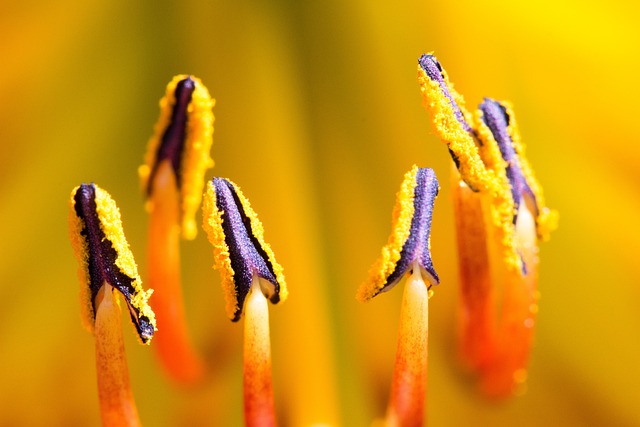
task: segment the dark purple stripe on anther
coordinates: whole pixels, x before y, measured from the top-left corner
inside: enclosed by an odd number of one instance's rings
[[[400,259],[391,275],[387,279],[382,291],[386,291],[388,286],[394,285],[412,266],[416,259],[420,265],[433,279],[433,284],[439,284],[439,278],[433,266],[429,244],[431,225],[435,199],[439,190],[439,185],[434,171],[429,168],[419,168],[416,175],[416,182],[414,190],[414,212],[411,223],[409,236],[403,246]]]
[[[135,290],[132,284],[134,280],[125,274],[117,267],[116,262],[118,255],[111,242],[104,234],[97,211],[95,185],[91,184],[82,184],[75,193],[74,198],[76,215],[81,219],[84,225],[81,234],[87,243],[88,249],[88,270],[90,283],[91,299],[94,316],[96,312],[95,298],[105,282],[110,284],[124,295],[130,310],[130,315],[143,342],[147,341],[154,335],[154,327],[145,316],[140,316],[139,310],[130,305],[131,295]]]
[[[191,77],[187,77],[177,83],[175,91],[175,103],[172,110],[170,121],[163,135],[149,179],[147,193],[151,194],[153,181],[159,165],[164,160],[170,160],[175,175],[177,187],[180,188],[181,182],[181,165],[186,137],[186,131],[188,116],[188,107],[191,101],[192,95],[195,89],[195,82]]]
[[[473,134],[473,130],[466,121],[463,114],[451,94],[443,75],[444,71],[435,56],[427,54],[423,54],[419,59],[419,64],[428,77],[439,84],[443,93],[449,101],[458,122],[463,126],[464,130],[472,134]]]
[[[253,275],[256,274],[261,278],[273,284],[275,292],[269,298],[272,303],[277,303],[280,299],[280,286],[268,256],[258,241],[253,235],[251,220],[246,214],[233,185],[225,179],[217,177],[212,180],[216,196],[216,205],[218,210],[222,211],[222,226],[225,236],[225,242],[229,250],[238,308],[234,314],[233,322],[240,320],[244,302],[251,287]]]
[[[503,159],[507,162],[506,173],[510,183],[511,191],[515,206],[515,211],[513,221],[515,225],[517,218],[517,214],[519,206],[523,201],[523,196],[528,196],[533,203],[536,211],[532,214],[537,215],[537,204],[534,194],[528,184],[522,171],[519,159],[514,147],[513,141],[508,131],[510,118],[505,107],[497,101],[489,98],[485,98],[479,107],[482,113],[482,120],[490,130],[499,148]]]

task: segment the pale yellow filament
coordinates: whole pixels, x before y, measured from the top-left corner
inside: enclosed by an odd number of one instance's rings
[[[243,376],[245,425],[249,427],[267,427],[276,425],[271,368],[271,350],[268,307],[267,300],[261,289],[258,276],[254,275],[250,291],[245,302],[244,315],[244,363]]]

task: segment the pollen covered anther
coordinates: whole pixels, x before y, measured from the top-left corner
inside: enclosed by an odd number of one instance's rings
[[[215,268],[220,272],[227,305],[227,314],[233,321],[237,321],[242,317],[243,306],[252,284],[254,275],[258,277],[262,291],[271,303],[275,304],[286,299],[288,294],[282,268],[276,261],[272,249],[264,240],[264,232],[263,227],[248,201],[237,186],[229,180],[217,177],[208,183],[203,204],[203,226],[214,249]]]
[[[185,75],[178,75],[168,84],[165,96],[160,100],[161,113],[153,135],[149,142],[144,164],[139,169],[141,184],[148,198],[147,207],[150,212],[154,211],[153,193],[161,163],[166,161],[170,163],[180,200],[180,225],[183,238],[190,240],[196,237],[197,231],[195,215],[200,206],[206,170],[214,166],[210,153],[213,140],[213,126],[214,118],[212,109],[215,104],[207,89],[197,77]]]
[[[97,307],[96,299],[104,284],[108,284],[122,294],[128,306],[131,319],[143,344],[148,344],[155,332],[155,316],[147,302],[153,290],[143,291],[136,265],[123,232],[119,210],[108,193],[93,183],[83,184],[73,190],[71,195],[69,217],[69,234],[76,257],[79,262],[79,275],[81,283],[81,293],[83,322],[88,329],[93,331]]]
[[[387,245],[383,247],[381,256],[370,269],[368,280],[360,286],[356,298],[363,303],[381,293],[392,289],[406,273],[410,271],[416,261],[423,275],[431,285],[437,285],[440,281],[431,261],[430,244],[430,234],[433,208],[439,189],[438,181],[432,169],[414,166],[405,176],[400,190],[397,195],[396,202],[393,212],[392,231]]]
[[[146,302],[153,291],[143,291],[134,260],[123,232],[119,211],[109,194],[94,184],[83,184],[73,189],[71,194],[69,214],[69,235],[79,266],[78,271],[80,282],[81,308],[84,325],[94,334],[95,340],[97,382],[102,424],[106,426],[119,426],[138,427],[140,423],[130,383],[121,324],[121,309],[117,293],[121,294],[126,302],[131,319],[143,344],[148,344],[155,333],[155,315]]]
[[[445,71],[435,57],[429,53],[420,57],[418,61],[418,80],[425,108],[430,112],[434,131],[446,144],[453,159],[461,173],[462,178],[471,189],[475,191],[486,190],[488,184],[494,180],[493,172],[487,169],[482,161],[477,136],[471,124],[474,117],[466,110],[463,97],[456,92]]]
[[[508,181],[513,201],[513,224],[517,223],[517,214],[521,203],[525,203],[527,207],[535,218],[537,233],[542,240],[548,239],[550,231],[557,227],[557,213],[545,207],[543,192],[525,155],[525,150],[518,131],[513,111],[509,103],[494,100],[486,97],[479,107],[478,116],[478,134],[485,145],[497,147],[499,151],[500,159],[493,159],[487,154],[487,162],[497,163],[503,167]],[[497,157],[497,153],[493,155]]]
[[[424,54],[419,59],[419,66],[422,71],[434,85],[432,86],[437,86],[441,94],[446,100],[453,113],[453,117],[455,118],[465,131],[473,135],[473,130],[468,121],[469,114],[464,108],[464,103],[462,99],[453,88],[452,84],[449,81],[446,73],[434,55]]]
[[[462,358],[470,369],[478,373],[480,386],[485,394],[495,397],[504,397],[512,394],[522,381],[516,381],[526,369],[532,344],[535,313],[530,307],[537,307],[538,242],[547,239],[550,231],[556,227],[557,213],[545,207],[542,191],[525,156],[513,113],[508,103],[485,98],[473,116],[465,110],[463,98],[454,91],[443,68],[433,55],[423,55],[418,61],[418,81],[424,105],[430,114],[434,131],[447,145],[457,170],[453,171],[455,204],[461,289],[460,336]]]

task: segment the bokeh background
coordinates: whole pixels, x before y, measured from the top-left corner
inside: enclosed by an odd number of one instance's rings
[[[83,426],[99,424],[92,336],[80,327],[76,265],[67,237],[68,196],[73,186],[92,180],[111,193],[121,209],[125,230],[144,280],[147,220],[136,172],[158,114],[158,101],[173,74],[192,73],[201,78],[217,101],[213,156],[217,165],[208,175],[226,176],[240,185],[259,215],[289,282],[290,300],[271,309],[275,386],[279,417],[285,427],[321,423],[362,427],[383,415],[392,368],[401,291],[395,291],[360,306],[353,295],[388,237],[392,206],[403,175],[414,163],[434,168],[441,181],[432,237],[433,259],[442,281],[431,301],[428,419],[432,426],[640,426],[640,277],[637,258],[640,248],[640,142],[637,136],[640,56],[640,5],[630,0],[458,1],[198,1],[4,1],[0,2],[0,312],[0,426]],[[499,404],[482,399],[457,363],[455,336],[458,285],[447,150],[433,135],[416,83],[416,58],[433,50],[471,107],[487,96],[512,101],[529,156],[551,207],[560,210],[560,227],[541,248],[540,308],[528,387],[523,395]],[[185,297],[194,343],[206,355],[211,371],[203,386],[180,389],[165,380],[151,348],[138,345],[133,331],[123,318],[132,384],[143,424],[151,426],[224,426],[241,424],[241,326],[228,321],[210,246],[202,232],[195,241],[182,244]]]

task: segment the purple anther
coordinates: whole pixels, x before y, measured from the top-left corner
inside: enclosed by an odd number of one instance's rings
[[[507,162],[506,171],[507,177],[510,183],[512,196],[515,208],[513,223],[516,224],[518,208],[526,195],[533,203],[535,211],[533,214],[537,216],[538,212],[537,202],[534,194],[526,180],[520,165],[520,161],[514,147],[512,139],[508,131],[508,128],[510,119],[506,107],[497,101],[489,98],[485,98],[479,107],[482,113],[482,120],[490,130],[499,148],[503,159]]]
[[[435,199],[439,190],[439,185],[434,171],[429,168],[419,168],[416,175],[413,204],[414,210],[409,235],[402,248],[401,255],[394,270],[389,276],[381,292],[387,291],[411,268],[416,260],[430,277],[431,284],[439,284],[439,278],[433,266],[429,245],[431,225]]]
[[[131,296],[135,291],[133,285],[134,279],[128,276],[120,270],[116,264],[118,254],[114,248],[112,242],[106,237],[101,225],[97,210],[95,184],[81,184],[74,196],[75,213],[84,225],[80,233],[87,243],[88,253],[87,266],[90,284],[91,302],[94,316],[96,312],[95,298],[105,282],[113,287],[123,294],[128,306],[132,320],[143,343],[149,341],[154,333],[154,327],[146,316],[140,314],[140,310],[130,304]]]
[[[443,69],[434,55],[424,54],[419,59],[419,65],[428,77],[439,84],[443,93],[448,100],[454,112],[454,114],[458,122],[463,126],[464,130],[472,134],[474,134],[473,130],[466,121],[462,112],[452,96],[443,75]]]
[[[163,135],[157,153],[155,163],[153,164],[147,187],[147,194],[150,195],[152,190],[153,181],[159,165],[164,160],[169,160],[174,171],[177,185],[179,189],[181,185],[181,165],[187,133],[188,109],[195,87],[195,82],[189,75],[186,78],[178,82],[174,94],[175,98],[170,121]]]
[[[278,303],[280,299],[280,287],[270,259],[258,240],[254,237],[250,219],[246,214],[233,184],[223,178],[217,177],[212,180],[215,191],[217,209],[222,212],[222,227],[225,237],[225,242],[228,248],[235,287],[235,297],[237,301],[237,308],[232,321],[238,321],[241,316],[243,305],[251,287],[253,275],[255,274],[274,285],[274,293],[268,298],[273,304]]]

